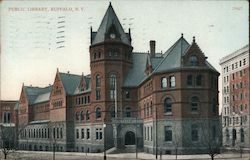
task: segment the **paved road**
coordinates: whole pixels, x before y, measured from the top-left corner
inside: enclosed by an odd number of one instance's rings
[[[7,158],[7,159],[12,160],[53,160],[53,156],[52,152],[42,152],[22,151],[17,151],[19,152],[10,153]],[[103,160],[103,154],[101,153],[95,153],[97,154],[92,153],[87,155],[87,157],[85,153],[59,152],[57,152],[55,156],[55,160]],[[227,153],[228,154],[223,154],[217,155],[215,159],[218,160],[250,160],[250,154],[244,154],[242,159],[239,154]],[[126,154],[111,154],[107,155],[107,160],[136,160],[135,157],[135,153],[128,153]],[[209,156],[207,155],[180,155],[179,154],[178,159],[185,160],[210,160]],[[155,160],[155,155],[153,155],[145,153],[139,153],[138,155],[138,159],[141,160]],[[164,155],[163,157],[162,155],[162,159],[167,160],[175,160],[175,156],[173,155]],[[1,157],[0,159],[3,159],[3,155],[1,153]],[[157,158],[160,159],[160,157]]]

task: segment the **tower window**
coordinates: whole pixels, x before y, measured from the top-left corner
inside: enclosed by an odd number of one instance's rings
[[[199,103],[198,105],[199,101],[198,97],[194,96],[196,97],[192,97],[191,100],[191,111],[193,112],[197,112],[198,110]]]
[[[193,81],[193,76],[192,75],[188,75],[187,78],[187,85],[191,86]]]
[[[201,86],[202,84],[202,75],[197,75],[196,80],[196,84],[197,86]]]
[[[101,110],[98,106],[98,108],[96,108],[96,119],[102,118],[101,117]]]

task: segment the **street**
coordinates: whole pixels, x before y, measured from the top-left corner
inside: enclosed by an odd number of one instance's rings
[[[24,151],[15,151],[17,152],[10,153],[7,157],[7,159],[12,160],[53,160],[53,156],[52,152],[44,152]],[[56,152],[55,160],[102,160],[103,158],[103,153],[89,153],[86,155],[85,153],[67,152]],[[243,158],[240,158],[240,154],[234,153],[226,153],[218,155],[214,158],[217,160],[226,160],[224,159],[231,160],[250,160],[250,154],[243,154]],[[135,154],[133,153],[127,153],[125,154],[108,154],[107,156],[107,160],[135,160]],[[177,159],[186,160],[208,160],[210,159],[208,155],[178,155]],[[153,160],[155,159],[155,155],[144,153],[139,153],[138,155],[138,159],[141,160]],[[158,156],[158,159],[160,160],[161,158],[165,160],[175,160],[175,155],[163,155],[162,157]],[[3,159],[3,154],[1,154],[1,160]]]

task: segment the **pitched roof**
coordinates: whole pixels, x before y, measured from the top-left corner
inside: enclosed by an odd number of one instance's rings
[[[166,51],[163,56],[164,57],[158,65],[153,72],[160,72],[173,69],[176,68],[181,67],[181,60],[182,56],[187,52],[185,52],[190,45],[189,44],[182,36],[177,42]]]
[[[60,71],[59,75],[60,73],[60,77],[66,92],[69,95],[73,95],[80,82],[81,78],[81,75],[77,75],[66,73],[61,73]]]
[[[93,40],[92,45],[95,44],[99,43],[104,42],[105,38],[105,35],[108,31],[112,25],[114,25],[117,31],[120,35],[121,41],[126,44],[130,45],[129,35],[125,33],[120,23],[118,18],[117,17],[111,4],[111,2],[104,16],[97,32],[98,33],[93,32],[92,36],[94,36]]]
[[[38,95],[35,101],[33,102],[36,103],[40,103],[45,102],[50,100],[50,96],[51,92],[46,92],[48,93],[45,93]]]
[[[136,53],[132,53],[133,62],[133,66],[132,67],[129,71],[124,81],[123,86],[125,87],[129,87],[138,86],[143,79],[147,76],[145,72],[146,65],[148,56],[148,53],[138,53],[134,52]]]
[[[34,104],[40,102],[38,103],[46,101],[46,95],[45,97],[43,94],[45,94],[45,95],[51,92],[52,88],[52,86],[48,86],[43,88],[39,87],[25,86],[24,87],[27,97],[29,104]],[[38,96],[39,98],[37,101]],[[39,95],[43,95],[41,96]]]

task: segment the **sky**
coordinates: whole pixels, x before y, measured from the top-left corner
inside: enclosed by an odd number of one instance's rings
[[[56,0],[39,1],[35,0],[23,1],[8,1],[6,0],[1,2],[1,82],[1,99],[6,100],[18,100],[20,95],[22,84],[43,87],[53,83],[57,68],[62,72],[68,72],[81,75],[90,73],[89,55],[90,35],[90,25],[95,32],[98,28],[109,4],[109,1],[103,0],[99,1],[75,0],[62,1]],[[147,52],[149,49],[149,40],[156,40],[156,52],[164,52],[179,39],[182,32],[185,38],[190,44],[192,41],[192,37],[196,36],[196,42],[207,57],[209,62],[220,72],[221,68],[218,61],[223,57],[239,49],[248,44],[249,27],[248,24],[248,1],[166,1],[160,0],[156,1],[150,0],[145,1],[119,0],[111,1],[114,9],[125,31],[128,32],[128,28],[131,28],[133,51],[142,52]]]

